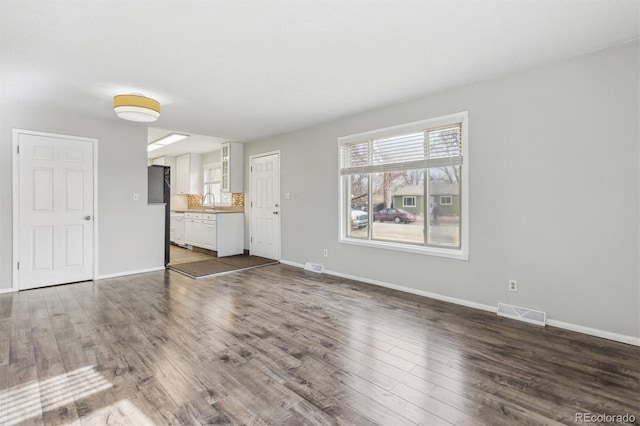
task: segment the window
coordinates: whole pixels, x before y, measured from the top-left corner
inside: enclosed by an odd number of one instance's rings
[[[452,196],[440,196],[440,205],[453,205]]]
[[[468,222],[467,213],[468,199],[467,112],[450,115],[339,138],[340,160],[340,242],[363,245],[464,259],[468,259]]]
[[[403,201],[402,203],[403,207],[416,207],[416,197],[414,196],[403,196]]]
[[[221,182],[222,172],[221,163],[216,163],[208,164],[203,166],[204,171],[203,175],[204,179],[203,194],[213,194],[213,200],[211,196],[207,196],[203,201],[203,206],[211,207],[215,204],[216,206],[221,205],[231,205],[231,193],[221,193]]]

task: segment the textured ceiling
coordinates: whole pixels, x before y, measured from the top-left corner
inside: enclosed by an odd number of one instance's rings
[[[457,86],[623,43],[639,37],[639,0],[332,0],[106,1],[0,0],[0,101],[75,111],[113,120],[112,96],[123,93],[141,93],[160,100],[163,112],[155,127],[245,141],[285,132],[410,99]]]

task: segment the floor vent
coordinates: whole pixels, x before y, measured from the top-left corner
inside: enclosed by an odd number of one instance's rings
[[[305,265],[304,270],[317,273],[323,273],[324,268],[323,265],[309,262],[306,262]]]
[[[506,317],[536,325],[545,326],[546,324],[546,312],[525,308],[515,306],[507,304],[499,303],[497,312],[498,316]]]

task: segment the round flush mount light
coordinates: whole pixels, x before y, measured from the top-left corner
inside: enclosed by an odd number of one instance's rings
[[[160,116],[160,105],[158,101],[138,94],[128,94],[126,95],[118,95],[114,97],[113,107],[118,117],[126,120],[140,122],[153,122]]]

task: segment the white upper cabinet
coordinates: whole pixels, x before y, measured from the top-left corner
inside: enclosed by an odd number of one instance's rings
[[[221,181],[221,191],[224,192],[239,193],[244,192],[243,183],[243,144],[235,142],[228,142],[221,145],[221,166],[222,170]]]
[[[203,190],[202,163],[202,159],[200,154],[184,154],[176,158],[176,165],[175,169],[176,181],[176,194],[201,194]]]
[[[152,165],[157,165],[166,166],[170,164],[167,164],[167,158],[164,156],[160,157],[158,157],[153,159],[152,161]]]

